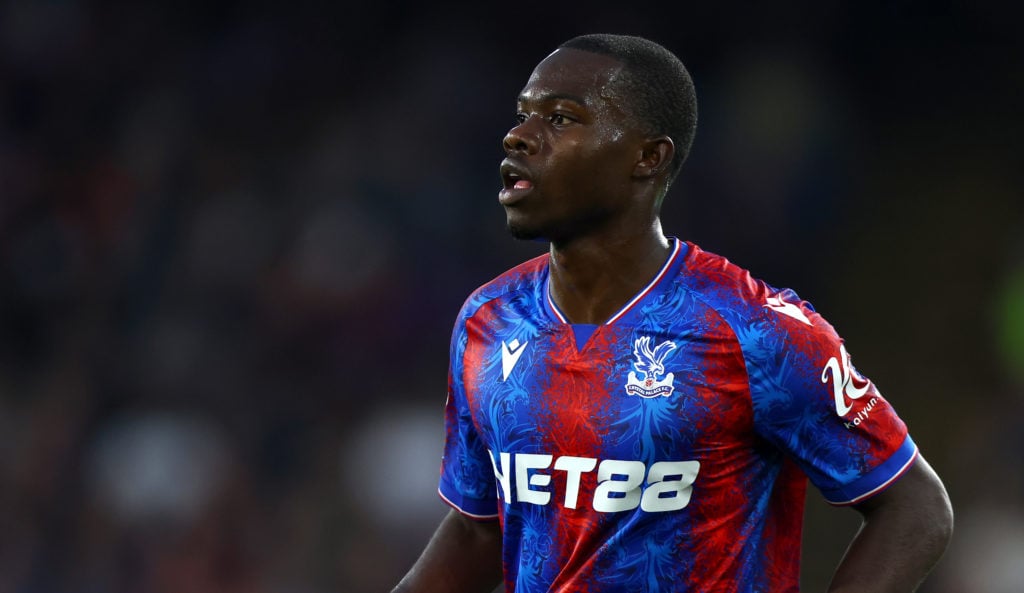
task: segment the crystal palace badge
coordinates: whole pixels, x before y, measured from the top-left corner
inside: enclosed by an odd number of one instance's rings
[[[633,363],[633,371],[629,373],[625,388],[628,394],[635,395],[645,398],[653,398],[658,396],[667,397],[674,391],[673,381],[674,377],[673,373],[665,373],[664,359],[678,347],[671,341],[665,341],[651,349],[650,337],[645,336],[635,340],[633,352],[637,360]]]

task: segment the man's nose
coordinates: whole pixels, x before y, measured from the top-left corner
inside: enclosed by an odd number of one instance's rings
[[[517,125],[508,131],[503,141],[503,147],[506,153],[520,152],[524,152],[532,154],[538,151],[540,144],[540,139],[535,129],[533,129],[535,117],[528,117]]]

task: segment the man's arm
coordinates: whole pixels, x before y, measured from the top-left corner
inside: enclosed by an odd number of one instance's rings
[[[488,593],[494,590],[502,580],[502,539],[498,521],[483,522],[473,521],[452,509],[442,521],[420,557],[391,593]]]
[[[855,507],[864,516],[864,522],[836,571],[829,589],[830,593],[908,593],[916,589],[932,569],[943,553],[952,534],[953,516],[951,505],[945,489],[940,479],[923,457],[919,456],[911,468],[886,490]]]

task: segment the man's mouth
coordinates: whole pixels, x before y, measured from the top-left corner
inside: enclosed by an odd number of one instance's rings
[[[534,187],[534,183],[527,172],[521,167],[505,159],[501,166],[502,189],[499,193],[499,202],[507,206],[513,204],[523,198]]]

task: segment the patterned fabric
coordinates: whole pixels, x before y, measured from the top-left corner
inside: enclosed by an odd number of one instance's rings
[[[673,252],[657,277],[608,323],[597,327],[583,344],[549,297],[547,255],[528,261],[478,289],[466,300],[453,332],[446,418],[447,435],[439,487],[441,497],[459,511],[478,520],[501,520],[506,588],[509,593],[628,591],[729,592],[797,592],[804,495],[807,478],[834,504],[852,504],[881,490],[910,466],[918,452],[904,424],[871,382],[858,373],[835,330],[792,291],[773,288],[723,258],[673,238]]]

